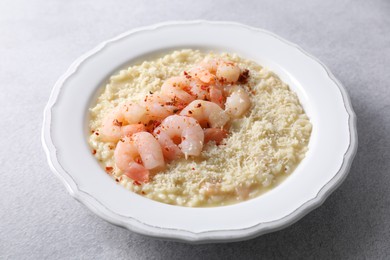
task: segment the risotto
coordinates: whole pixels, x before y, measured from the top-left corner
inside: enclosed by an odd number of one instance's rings
[[[90,130],[89,143],[93,154],[108,174],[116,181],[129,190],[156,201],[180,206],[195,207],[223,206],[254,198],[274,187],[287,176],[292,173],[307,152],[312,126],[295,93],[273,73],[252,61],[241,58],[237,54],[225,53],[204,53],[197,50],[186,49],[173,52],[155,60],[147,61],[120,71],[112,76],[104,87],[90,111],[89,126]],[[209,142],[205,144],[199,157],[183,157],[169,161],[163,169],[151,173],[149,181],[143,182],[133,181],[115,163],[114,152],[118,142],[103,140],[101,131],[104,118],[116,107],[125,102],[143,100],[148,93],[158,92],[166,79],[182,74],[204,59],[222,59],[235,63],[248,76],[242,84],[248,90],[251,106],[243,117],[232,120],[229,124],[228,136],[217,145],[216,142]]]

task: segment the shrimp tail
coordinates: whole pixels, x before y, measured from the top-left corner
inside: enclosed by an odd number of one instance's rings
[[[149,181],[149,169],[148,171],[145,167],[138,163],[132,162],[129,165],[128,169],[124,172],[125,175],[135,181],[141,182],[143,183]]]

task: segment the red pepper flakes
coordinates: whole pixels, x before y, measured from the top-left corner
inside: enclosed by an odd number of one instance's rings
[[[190,109],[188,112],[189,114],[193,114],[193,113]]]
[[[238,80],[239,83],[245,83],[243,84],[247,83],[247,82],[249,78],[249,71],[250,70],[246,69],[242,72],[241,73]]]
[[[97,151],[94,149],[92,152],[93,155],[95,155]]]
[[[200,104],[199,102],[196,107],[199,108],[202,106],[201,102]]]
[[[105,169],[107,173],[111,173],[113,171],[113,167],[108,166],[106,167],[105,168]]]
[[[99,133],[97,132],[95,132],[95,135],[99,136]]]
[[[194,95],[195,94],[191,92],[191,87],[189,86],[184,86],[182,89],[186,92],[190,94],[190,95]]]
[[[137,181],[133,181],[133,184],[139,186],[141,185],[141,183]]]
[[[195,168],[192,168],[192,170],[195,170]]]
[[[143,191],[141,191],[141,194],[145,195],[146,193]]]
[[[117,182],[119,182],[119,179],[117,178],[114,180]]]
[[[113,121],[113,124],[117,126],[122,127],[123,123],[119,121],[116,119]]]
[[[146,124],[143,125],[146,127],[146,131],[150,132],[151,134],[161,123],[161,121],[155,120],[151,120]]]

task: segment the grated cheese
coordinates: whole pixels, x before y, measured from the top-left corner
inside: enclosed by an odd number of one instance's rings
[[[302,107],[295,93],[273,73],[250,60],[245,60],[234,54],[203,53],[196,50],[185,49],[173,52],[153,61],[147,61],[120,71],[111,77],[98,98],[95,105],[90,109],[90,120],[89,125],[92,133],[89,138],[91,149],[97,151],[94,155],[101,163],[104,168],[113,166],[112,176],[120,182],[125,188],[154,200],[170,204],[192,207],[220,206],[235,203],[256,197],[275,186],[293,171],[305,155],[310,137],[312,126]],[[249,78],[246,85],[251,91],[251,108],[244,118],[234,120],[231,124],[229,137],[224,140],[222,145],[218,146],[211,142],[206,145],[200,157],[187,159],[183,158],[171,162],[164,171],[155,173],[150,182],[139,185],[135,184],[115,166],[113,155],[116,144],[100,141],[100,136],[95,134],[99,129],[106,114],[114,107],[126,101],[138,101],[151,91],[158,91],[165,79],[180,74],[205,58],[214,58],[218,57],[235,62],[240,68],[249,70]]]

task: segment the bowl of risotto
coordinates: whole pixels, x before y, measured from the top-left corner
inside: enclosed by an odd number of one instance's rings
[[[146,236],[197,243],[244,240],[288,226],[321,204],[331,192],[337,188],[346,177],[357,148],[356,117],[345,89],[322,63],[298,47],[269,32],[235,23],[195,21],[166,23],[133,30],[101,44],[75,61],[55,85],[44,113],[42,139],[51,169],[63,182],[71,195],[105,220]]]

